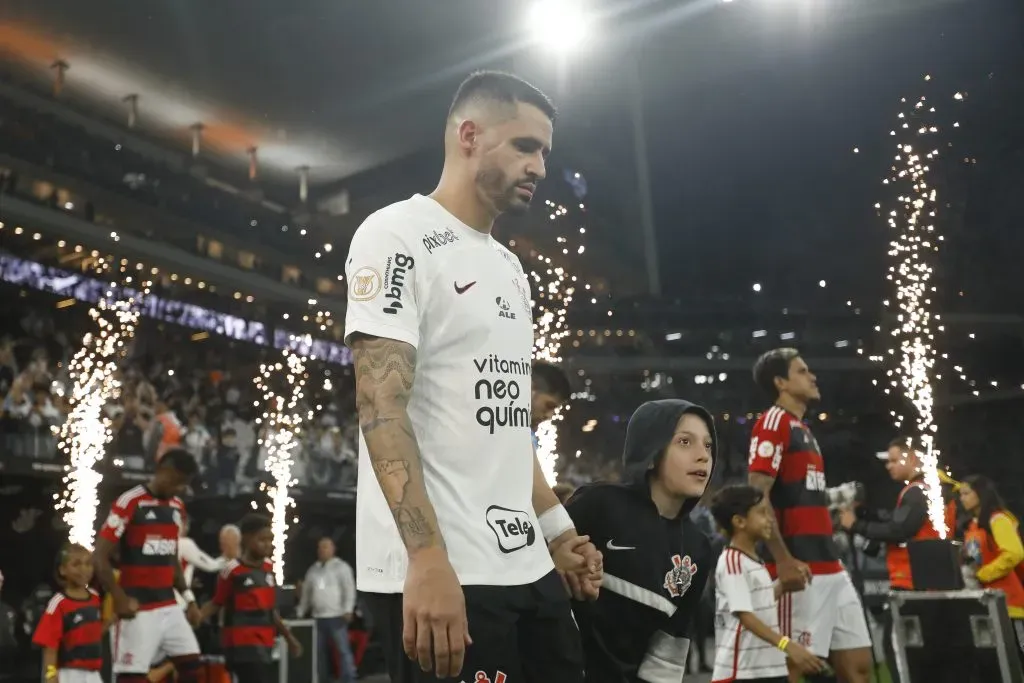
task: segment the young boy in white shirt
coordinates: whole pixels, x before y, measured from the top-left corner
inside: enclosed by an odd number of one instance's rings
[[[771,537],[772,529],[770,514],[762,491],[746,485],[724,487],[713,498],[711,511],[716,521],[730,541],[719,557],[716,570],[716,639],[717,647],[712,683],[731,683],[738,681],[753,683],[784,683],[788,680],[787,657],[796,676],[821,672],[825,664],[804,647],[780,633],[778,602],[782,587],[774,582],[757,555],[756,544]]]

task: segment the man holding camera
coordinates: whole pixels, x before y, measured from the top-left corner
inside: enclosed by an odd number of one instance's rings
[[[886,546],[886,558],[891,590],[914,590],[907,542],[917,540],[934,539],[940,536],[929,520],[927,495],[922,473],[920,455],[910,446],[907,438],[897,438],[891,442],[885,455],[886,468],[893,480],[907,482],[897,498],[896,508],[891,512],[878,514],[876,519],[870,521],[865,514],[858,515],[852,506],[841,509],[839,521],[841,527],[872,541],[884,542]],[[885,621],[886,633],[884,641],[887,662],[894,681],[897,680],[892,638],[892,615],[887,611]]]

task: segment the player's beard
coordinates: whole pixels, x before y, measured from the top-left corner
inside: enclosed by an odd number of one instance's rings
[[[491,203],[499,213],[508,213],[514,215],[523,215],[528,211],[530,203],[521,199],[517,192],[518,184],[509,182],[506,172],[497,167],[482,168],[477,172],[476,181],[478,187],[482,193]],[[524,183],[529,181],[520,181]]]

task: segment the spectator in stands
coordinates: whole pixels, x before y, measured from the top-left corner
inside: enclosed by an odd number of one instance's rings
[[[6,337],[0,340],[0,396],[5,396],[10,389],[18,375],[16,358],[14,352],[14,343],[11,338]]]
[[[237,492],[239,467],[241,456],[239,449],[235,430],[229,427],[221,430],[219,449],[217,449],[214,461],[210,470],[212,474],[217,494],[221,495],[232,496]]]
[[[212,447],[213,439],[209,431],[203,423],[201,414],[197,409],[193,409],[189,414],[187,423],[184,434],[184,444],[185,448],[190,451],[199,463],[204,463],[209,450]]]
[[[178,418],[172,409],[168,398],[161,396],[156,399],[154,411],[155,418],[149,440],[150,449],[155,446],[155,460],[157,463],[166,451],[180,447],[182,442],[183,428]]]

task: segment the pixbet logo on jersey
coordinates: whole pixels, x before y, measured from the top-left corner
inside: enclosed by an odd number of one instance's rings
[[[385,313],[394,315],[403,309],[402,298],[408,272],[414,268],[415,260],[410,256],[400,253],[388,258],[384,276],[384,294],[388,302],[383,309]]]
[[[496,537],[500,551],[506,554],[511,553],[534,544],[536,540],[536,532],[527,512],[492,505],[486,509],[486,522]]]
[[[422,243],[429,255],[435,249],[454,243],[460,239],[458,235],[450,228],[441,233],[436,230],[431,234],[424,235],[422,239]]]

